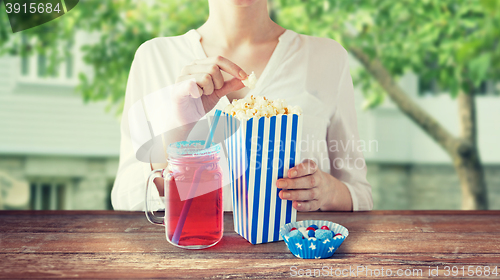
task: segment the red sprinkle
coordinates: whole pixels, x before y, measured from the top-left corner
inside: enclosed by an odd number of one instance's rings
[[[342,234],[338,233],[336,234],[334,235],[336,236],[342,236]]]
[[[321,227],[321,229],[328,230],[329,230],[329,227],[325,225]]]
[[[297,228],[293,227],[292,227],[290,231],[297,230]]]
[[[312,227],[307,227],[306,230],[309,231],[307,230],[311,230],[315,231],[316,229]]]

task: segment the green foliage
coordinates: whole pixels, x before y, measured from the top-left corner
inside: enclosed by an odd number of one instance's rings
[[[440,88],[455,96],[460,90],[470,92],[476,89],[482,81],[489,79],[498,80],[500,73],[500,27],[500,0],[336,0],[273,0],[273,15],[279,24],[300,33],[336,39],[347,48],[356,46],[372,57],[379,59],[395,79],[408,71],[416,72],[425,81],[436,80]],[[65,53],[59,49],[74,37],[76,31],[82,30],[96,34],[96,39],[82,48],[85,62],[93,68],[94,76],[80,75],[79,89],[85,101],[107,100],[111,107],[121,111],[128,73],[135,52],[139,45],[153,37],[179,35],[202,24],[208,16],[207,0],[177,0],[159,1],[110,0],[106,1],[80,1],[77,7],[65,16],[43,25],[12,35],[3,5],[0,9],[0,51],[21,54],[29,53],[34,50],[50,53],[52,65],[61,60]],[[384,93],[367,72],[362,69],[353,75],[355,84],[361,86],[365,95],[365,107],[370,108],[383,102]],[[21,33],[33,40],[29,47],[21,48]]]
[[[50,54],[50,68],[55,69],[54,65],[61,61],[67,53],[60,49],[73,39],[77,31],[84,31],[94,35],[92,40],[82,47],[83,61],[93,69],[93,75],[79,74],[80,83],[78,87],[85,101],[107,100],[110,109],[114,109],[117,113],[121,112],[129,70],[136,50],[141,44],[150,39],[160,36],[173,36],[182,34],[193,28],[197,28],[206,21],[208,14],[208,5],[206,0],[181,0],[157,1],[111,0],[109,1],[82,1],[66,15],[48,23],[16,34],[12,34],[5,14],[5,9],[0,10],[0,38],[8,38],[0,40],[0,51],[7,51],[13,54],[28,54],[34,50]],[[21,47],[21,35],[25,35],[32,44],[25,48]]]
[[[476,90],[481,83],[487,79],[498,80],[500,76],[500,48],[499,43],[500,33],[500,0],[484,0],[480,1],[470,0],[351,0],[347,1],[325,0],[302,1],[298,0],[280,0],[277,4],[277,20],[283,26],[305,34],[330,37],[342,43],[348,50],[350,46],[356,46],[372,57],[379,59],[395,79],[408,71],[416,72],[425,83],[435,79],[441,89],[455,96],[461,91],[468,92]],[[363,71],[354,75],[355,83],[363,88],[367,102],[365,107],[373,107],[384,99],[380,97],[381,91],[370,76]]]
[[[79,88],[83,95],[84,100],[108,100],[110,104],[117,104],[117,108],[121,109],[129,70],[136,50],[144,41],[160,36],[173,36],[182,34],[191,29],[200,26],[208,17],[206,1],[153,1],[149,3],[145,1],[116,1],[110,2],[102,1],[97,8],[89,4],[76,8],[81,14],[78,19],[88,21],[86,30],[97,31],[101,34],[98,42],[84,47],[84,61],[93,66],[95,77],[92,81],[83,75],[80,76],[81,84]],[[94,20],[89,20],[88,17],[94,17]]]

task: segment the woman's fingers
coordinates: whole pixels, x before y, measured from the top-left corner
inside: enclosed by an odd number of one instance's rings
[[[315,211],[319,209],[320,209],[321,203],[317,200],[313,200],[309,201],[294,201],[292,204],[293,207],[299,211]]]
[[[280,198],[285,200],[304,201],[319,199],[319,188],[315,187],[313,188],[308,189],[292,190],[284,190],[280,191],[279,196]]]
[[[202,97],[203,105],[206,113],[207,112],[208,112],[214,108],[221,98],[231,92],[236,91],[244,87],[240,79],[234,78],[230,80],[225,82],[223,87],[220,89],[215,89],[213,93],[211,95],[205,96]]]
[[[216,89],[220,89],[223,87],[224,83],[224,79],[220,69],[218,65],[216,64],[193,64],[187,66],[183,68],[181,72],[181,76],[186,76],[196,74],[209,74],[212,78],[215,90]]]
[[[321,182],[320,183],[321,177],[317,174],[311,174],[313,175],[309,175],[293,179],[287,178],[283,178],[278,180],[277,183],[277,187],[283,189],[307,189],[312,188],[318,186]]]
[[[222,88],[218,89],[215,90],[215,93],[219,99],[230,93],[238,90],[244,87],[243,83],[238,78],[234,78],[230,80],[225,82]]]
[[[194,63],[198,65],[207,64],[214,64],[224,71],[239,79],[244,79],[248,76],[243,69],[242,69],[237,65],[229,60],[221,56],[217,56],[215,57],[211,57],[204,59],[195,61]]]
[[[288,176],[289,178],[293,178],[305,176],[310,174],[314,174],[318,169],[318,166],[314,160],[306,159],[303,162],[298,165],[292,168],[288,171]]]
[[[320,202],[322,194],[322,183],[323,178],[321,172],[317,172],[318,168],[317,164],[312,160],[307,159],[298,165],[290,169],[288,173],[289,178],[282,178],[277,181],[277,187],[281,189],[279,196],[281,199],[293,201],[293,207],[300,211],[314,211],[320,208]]]
[[[194,76],[190,75],[186,76],[182,76],[178,78],[174,88],[175,96],[178,97],[190,96],[193,98],[199,98],[201,97],[203,93],[203,89],[198,85],[196,80]]]
[[[193,80],[196,84],[198,86],[199,94],[198,96],[191,94],[193,98],[197,98],[203,95],[211,95],[214,91],[214,86],[213,81],[211,75],[207,74],[203,74],[199,73],[201,74],[195,74],[182,76],[182,78],[178,80],[178,82],[182,82],[188,80]]]
[[[194,78],[203,95],[211,95],[215,90],[219,99],[231,92],[238,90],[245,86],[240,81],[248,76],[239,66],[238,66],[229,60],[221,56],[217,56],[195,61],[190,65],[185,66],[182,70],[177,82],[183,81]],[[235,78],[225,82],[221,70],[222,70],[234,76]]]
[[[211,75],[206,73],[204,74],[200,74],[194,74],[195,79],[198,85],[202,90],[203,91],[203,95],[211,95],[214,91],[214,83]]]

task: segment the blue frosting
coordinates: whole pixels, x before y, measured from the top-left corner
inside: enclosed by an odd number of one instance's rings
[[[221,151],[221,145],[219,144],[213,143],[209,148],[205,149],[205,140],[195,140],[193,141],[181,141],[170,144],[167,149],[167,154],[174,156],[197,156],[218,153]]]
[[[315,237],[318,239],[323,239],[321,240],[328,239],[332,239],[333,237],[333,232],[329,230],[321,229],[317,229],[315,233]]]
[[[303,237],[302,233],[298,230],[294,230],[290,232],[287,235],[288,238],[297,238],[301,239]]]

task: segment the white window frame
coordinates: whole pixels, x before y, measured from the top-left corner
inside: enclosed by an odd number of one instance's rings
[[[75,55],[77,49],[74,43],[70,51],[72,55],[73,62],[72,69],[72,78],[67,78],[66,74],[67,68],[67,64],[65,61],[60,63],[58,67],[58,77],[50,77],[52,76],[42,77],[38,76],[38,59],[39,53],[34,52],[28,56],[28,73],[23,75],[23,71],[22,62],[23,58],[21,55],[19,58],[19,70],[18,81],[20,84],[39,85],[43,85],[66,86],[73,87],[77,86],[79,81],[77,77],[78,76],[77,67],[79,63],[77,60],[78,55]]]

